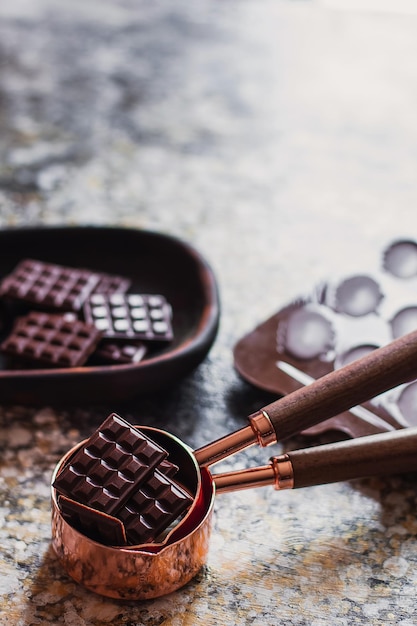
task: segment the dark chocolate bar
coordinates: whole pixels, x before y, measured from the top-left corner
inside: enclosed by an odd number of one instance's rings
[[[151,475],[153,470],[167,455],[166,451],[116,414],[111,414],[76,453],[55,480],[54,486],[58,492],[76,501],[111,515],[121,507],[137,488],[142,483]]]
[[[170,306],[163,295],[123,294],[94,294],[87,299],[83,308],[85,320],[94,324],[102,331],[105,338],[122,340],[171,341],[173,337],[173,333],[171,321],[172,313]]]
[[[57,500],[65,520],[78,530],[93,539],[109,545],[122,546],[127,544],[134,545],[151,541],[170,525],[174,521],[191,505],[192,501],[191,495],[179,485],[171,480],[170,476],[177,471],[178,467],[164,459],[159,465],[142,489],[135,493],[117,513],[118,517],[93,508],[62,495]]]
[[[57,367],[77,367],[83,365],[99,343],[101,334],[96,327],[78,320],[68,319],[66,315],[52,314],[33,311],[27,315],[18,319],[11,332],[0,346],[0,351],[9,356],[27,360],[36,364]]]
[[[100,541],[113,545],[135,545],[149,542],[155,539],[186,511],[193,501],[192,495],[173,479],[179,468],[168,459],[165,450],[119,416],[112,413],[96,431],[75,453],[55,479],[53,486],[59,495],[58,501],[65,519],[76,528],[89,536],[99,537]],[[98,513],[106,514],[107,518],[101,518]],[[123,525],[123,537],[118,522]],[[104,526],[101,533],[100,526],[102,521]]]
[[[126,277],[102,272],[97,272],[84,268],[76,268],[30,259],[24,259],[16,267],[0,284],[0,296],[20,301],[43,309],[65,311],[80,311],[87,297],[94,293],[101,293],[110,294],[127,292],[131,284],[131,280]]]
[[[118,516],[124,525],[128,543],[134,545],[146,543],[153,540],[185,511],[193,502],[191,495],[177,483],[173,482],[170,478],[156,469],[151,478],[147,480],[145,485],[138,490],[126,503],[118,513]]]
[[[99,274],[86,270],[72,268],[30,259],[25,259],[7,276],[2,281],[0,285],[0,296],[10,298],[40,308],[62,311],[80,311],[86,299],[93,291],[99,283],[100,279]]]

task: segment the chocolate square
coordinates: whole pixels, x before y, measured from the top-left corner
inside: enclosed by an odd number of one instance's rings
[[[25,259],[17,265],[13,272],[4,278],[0,284],[0,297],[6,297],[43,309],[62,311],[79,311],[87,298],[98,284],[100,280],[99,274],[87,270],[71,268],[41,261],[30,259]]]
[[[135,340],[158,341],[170,341],[174,338],[171,320],[172,314],[171,307],[163,295],[124,294],[95,294],[88,298],[83,308],[85,320],[95,325],[103,334],[104,338],[130,341]]]
[[[99,343],[101,334],[96,327],[78,320],[69,319],[64,315],[54,314],[32,311],[26,316],[18,318],[11,332],[0,346],[0,351],[9,356],[26,360],[41,366],[60,367],[77,367],[83,365]]]
[[[98,273],[99,279],[97,284],[93,289],[92,293],[102,293],[106,294],[121,293],[126,293],[131,285],[131,280],[127,278],[122,276],[109,274],[105,273]]]
[[[167,456],[167,452],[117,415],[112,413],[76,453],[57,477],[53,485],[58,492],[76,501],[111,515],[121,507],[143,481],[150,476],[154,468]]]
[[[59,495],[58,501],[65,518],[77,528],[89,536],[100,534],[100,519],[104,525],[101,540],[112,545],[116,535],[123,544],[135,545],[153,541],[185,512],[193,501],[192,495],[173,479],[179,468],[167,458],[168,453],[139,430],[113,412],[66,463],[52,484]],[[113,518],[122,524],[125,536],[121,537],[119,525]],[[94,511],[106,514],[109,518],[100,518]]]

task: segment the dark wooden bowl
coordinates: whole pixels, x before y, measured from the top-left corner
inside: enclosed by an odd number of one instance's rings
[[[25,257],[73,267],[83,267],[129,277],[132,281],[131,292],[146,293],[160,293],[166,296],[173,309],[174,341],[137,364],[86,366],[75,368],[45,369],[7,369],[5,362],[0,362],[0,404],[21,404],[30,405],[51,404],[106,403],[110,401],[127,401],[139,394],[151,392],[169,385],[186,375],[203,360],[216,337],[220,312],[216,280],[208,264],[194,248],[176,238],[163,234],[127,228],[113,227],[79,226],[75,227],[51,227],[19,228],[0,231],[0,277],[6,275]],[[3,328],[3,338],[7,332]]]

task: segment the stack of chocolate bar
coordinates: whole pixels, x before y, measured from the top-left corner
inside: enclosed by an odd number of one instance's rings
[[[118,415],[112,413],[67,462],[57,476],[53,484],[58,496],[58,504],[64,518],[68,523],[87,536],[106,545],[139,545],[157,540],[163,532],[186,512],[193,502],[192,495],[179,483],[173,479],[179,468],[167,459],[168,452]]]
[[[8,356],[13,364],[26,363],[41,367],[78,367],[87,363],[118,364],[140,362],[154,347],[173,341],[172,308],[163,295],[131,293],[131,280],[126,277],[59,265],[31,259],[23,259],[13,271],[0,282],[0,299],[8,305],[14,319],[11,331],[0,345],[0,352]]]

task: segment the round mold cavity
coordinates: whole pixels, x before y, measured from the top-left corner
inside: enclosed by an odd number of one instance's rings
[[[345,280],[336,288],[335,301],[336,302],[335,309],[339,312],[354,317],[360,317],[372,313],[376,311],[383,297],[379,284],[371,277],[364,275],[356,275]]]
[[[390,322],[393,338],[395,339],[405,335],[412,331],[417,329],[417,306],[409,306],[402,309],[396,313]]]
[[[404,240],[393,243],[385,252],[383,262],[384,269],[395,277],[405,279],[417,276],[417,242]]]
[[[399,396],[397,400],[397,405],[402,415],[406,421],[409,426],[417,426],[417,382],[413,382],[404,387]]]
[[[295,309],[288,317],[285,324],[283,340],[284,346],[284,350],[294,357],[303,360],[313,359],[324,355],[334,347],[334,333],[331,322],[320,312],[312,308],[306,307]]]
[[[349,364],[358,359],[363,357],[379,347],[378,345],[370,344],[361,344],[353,347],[338,355],[335,360],[335,368],[339,368]]]

